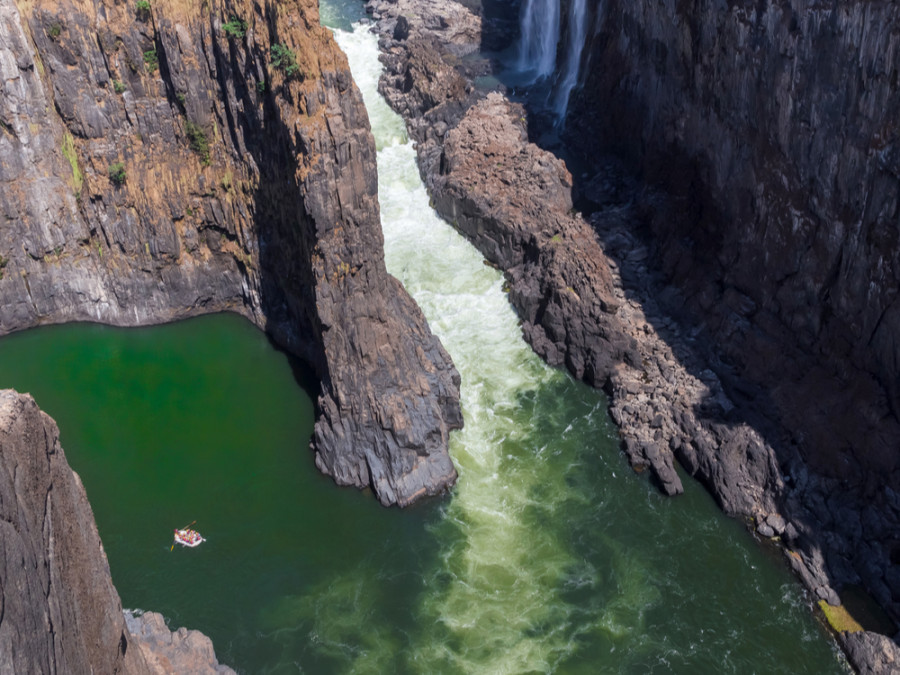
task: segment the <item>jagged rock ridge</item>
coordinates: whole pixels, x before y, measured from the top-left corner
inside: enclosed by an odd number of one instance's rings
[[[668,314],[694,292],[712,326],[757,309],[750,297],[702,278],[703,261],[683,256],[692,224],[714,220],[683,192],[664,192],[632,178],[620,158],[608,155],[616,135],[632,142],[631,152],[650,150],[648,162],[698,196],[703,190],[702,176],[685,164],[652,156],[686,125],[681,115],[696,121],[723,110],[743,91],[765,98],[766,82],[752,67],[728,76],[698,65],[696,74],[669,81],[664,65],[670,56],[677,66],[716,63],[715,42],[678,41],[706,30],[707,22],[688,20],[703,15],[704,4],[604,3],[590,18],[596,30],[583,57],[588,66],[584,101],[569,120],[572,146],[585,151],[588,171],[576,185],[584,204],[593,201],[592,228],[579,229],[594,247],[582,248],[583,238],[547,237],[558,230],[559,213],[541,213],[533,224],[515,208],[537,191],[549,191],[545,204],[568,182],[567,172],[548,172],[538,163],[516,159],[540,156],[521,139],[499,153],[493,140],[517,135],[494,128],[476,143],[479,114],[489,107],[494,111],[490,123],[521,131],[528,121],[518,107],[477,88],[478,77],[497,73],[497,64],[474,57],[481,40],[496,46],[510,43],[509,21],[488,21],[459,5],[420,0],[370,1],[367,7],[376,20],[387,69],[380,86],[391,104],[404,115],[418,148],[420,169],[439,210],[477,245],[488,259],[507,269],[511,299],[522,315],[524,336],[551,362],[564,364],[576,375],[606,388],[627,456],[637,470],[649,466],[667,493],[679,492],[680,483],[672,467],[673,455],[709,488],[726,512],[746,518],[759,535],[782,542],[785,558],[814,596],[837,605],[842,585],[863,583],[896,615],[893,566],[898,494],[870,471],[865,489],[850,475],[834,476],[834,466],[822,474],[803,454],[817,452],[817,444],[806,444],[802,454],[778,423],[790,423],[762,405],[766,392],[740,369],[719,359],[698,317],[680,322]],[[601,379],[587,367],[590,345],[608,340],[611,332],[584,320],[591,305],[572,301],[586,286],[605,300],[605,321],[618,335],[614,344],[636,344],[637,362],[629,349],[610,359]],[[896,642],[866,633],[842,638],[855,667],[881,673],[900,658]],[[716,18],[756,16],[755,37],[767,26],[780,31],[794,24],[769,20],[774,10],[765,2],[753,10],[722,6]],[[701,120],[691,129],[712,153],[718,142],[731,169],[719,172],[724,180],[739,162],[732,151],[741,139],[708,136]],[[676,260],[695,286],[669,286],[671,267],[654,270],[653,259]],[[713,93],[697,101],[686,81],[728,87],[743,82],[733,94]],[[555,288],[531,315],[518,288]],[[789,343],[766,342],[773,365],[796,356]],[[728,41],[728,48],[762,59],[763,41]],[[774,119],[757,120],[761,105],[731,111],[748,124],[775,124]],[[672,51],[664,41],[643,38],[676,22],[668,37],[684,50]],[[870,398],[857,411],[844,396],[839,397],[840,415],[868,415]],[[868,171],[878,174],[881,151],[867,154]],[[606,86],[605,99],[591,98],[593,77]],[[653,108],[651,93],[670,97],[673,105]],[[821,391],[815,388],[791,403],[801,407]],[[659,241],[645,241],[645,223],[651,221]],[[872,30],[873,39],[890,41],[891,32]],[[585,330],[583,338],[566,331],[567,323]],[[725,200],[735,193],[724,181],[721,194]],[[546,257],[547,242],[557,245],[555,257]],[[859,64],[849,57],[843,66],[853,71]],[[882,430],[890,435],[893,423],[886,417]],[[893,11],[880,4],[872,16]],[[618,126],[601,127],[616,114]],[[804,284],[803,276],[789,279],[790,284]],[[499,5],[491,3],[483,11],[497,12]],[[522,251],[527,263],[542,263],[518,266]],[[557,277],[559,258],[566,273]],[[503,195],[492,203],[490,192]]]

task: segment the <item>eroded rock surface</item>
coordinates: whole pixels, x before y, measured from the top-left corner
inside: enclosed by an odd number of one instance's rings
[[[834,598],[844,584],[861,585],[900,623],[900,498],[900,454],[898,326],[900,182],[896,111],[900,106],[900,6],[886,2],[698,3],[606,2],[587,49],[584,88],[571,105],[566,134],[590,159],[612,150],[646,181],[634,197],[643,227],[635,229],[648,267],[663,273],[656,281],[634,282],[659,299],[661,314],[672,313],[711,354],[706,366],[721,384],[734,408],[717,413],[753,427],[767,441],[766,461],[776,475],[774,497],[796,544],[817,570],[817,595]],[[685,453],[719,495],[734,486],[693,447]],[[779,535],[779,530],[763,518],[758,532]],[[754,450],[741,463],[762,466]],[[607,201],[601,188],[592,200],[601,205]]]
[[[128,629],[133,636],[144,658],[153,672],[164,673],[190,673],[196,675],[236,675],[234,670],[218,663],[211,640],[201,632],[181,627],[174,631],[169,630],[162,615],[154,612],[135,613],[126,611],[124,615]]]
[[[71,1],[33,3],[0,1],[0,333],[61,321],[86,320],[122,325],[141,325],[222,310],[240,312],[312,364],[321,381],[313,445],[318,467],[342,484],[373,488],[382,504],[404,504],[451,486],[457,476],[447,453],[448,431],[461,425],[457,372],[416,305],[385,269],[379,219],[374,147],[363,102],[330,32],[319,25],[317,3],[307,0],[265,4],[243,2],[194,4],[159,0],[143,11],[132,3]],[[276,66],[272,46],[292,56]],[[240,29],[222,27],[229,20],[238,20]]]

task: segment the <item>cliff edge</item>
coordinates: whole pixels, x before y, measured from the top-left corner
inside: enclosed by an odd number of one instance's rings
[[[730,180],[758,148],[747,128],[776,127],[770,82],[749,64],[768,60],[781,67],[810,48],[783,51],[784,39],[762,40],[792,30],[845,26],[841,35],[851,42],[865,24],[893,8],[871,4],[870,12],[832,10],[837,16],[825,22],[822,6],[793,20],[775,21],[781,10],[763,2],[754,8],[709,8],[703,3],[609,3],[587,8],[582,97],[572,103],[565,136],[582,158],[576,180],[557,159],[529,139],[553,140],[553,113],[527,111],[503,95],[504,66],[481,46],[508,46],[515,38],[510,7],[433,0],[369,0],[386,66],[379,90],[406,119],[435,207],[506,273],[511,301],[522,317],[523,335],[550,362],[610,393],[610,413],[619,428],[624,453],[638,472],[648,468],[666,494],[682,491],[673,458],[708,488],[726,513],[742,518],[756,535],[781,545],[785,559],[814,597],[832,606],[867,589],[888,614],[865,626],[886,634],[845,633],[839,641],[861,672],[888,672],[900,658],[891,618],[898,619],[896,559],[897,492],[891,487],[894,475],[882,475],[862,461],[845,473],[849,458],[821,469],[836,456],[864,452],[871,434],[862,430],[859,450],[846,446],[852,423],[838,435],[823,432],[850,418],[889,440],[894,428],[885,397],[869,387],[875,381],[848,361],[836,380],[820,370],[825,361],[840,369],[841,360],[799,349],[762,301],[780,302],[778,294],[760,301],[704,275],[704,265],[745,276],[746,283],[788,257],[807,267],[784,276],[785,289],[809,288],[822,279],[810,267],[819,250],[793,246],[791,236],[827,236],[827,227],[786,232],[802,218],[774,201],[765,213],[778,215],[784,230],[767,252],[751,234],[742,233],[742,221],[717,218],[702,173],[689,164],[664,161],[680,148],[671,139],[694,139],[716,168],[722,203],[744,205]],[[846,143],[816,146],[824,155],[787,154],[789,162],[817,156],[823,163],[830,147],[883,190],[866,194],[895,214],[895,186],[885,173],[882,148],[860,154]],[[760,203],[774,195],[798,200],[806,193],[779,171],[753,175],[767,178],[756,190]],[[823,66],[830,89],[812,86],[809,78],[793,100],[797,110],[836,90],[834,71]],[[868,84],[879,101],[890,101],[894,85],[880,60]],[[742,31],[733,41],[710,37],[715,22],[702,20],[704,7],[720,22],[742,21]],[[744,371],[753,357],[777,380],[764,386]],[[880,29],[865,34],[893,55],[894,34]],[[656,172],[635,177],[627,162],[643,157]],[[897,453],[877,451],[869,458],[890,472]],[[793,418],[767,406],[773,398],[804,412]],[[717,114],[745,124],[739,134],[725,124],[704,125]],[[842,377],[854,380],[875,398],[841,390]],[[682,191],[663,189],[647,177],[666,175]],[[723,76],[732,62],[716,54],[735,54],[744,68]],[[853,72],[860,66],[845,50],[839,67]],[[828,415],[828,424],[806,436],[808,422]],[[866,275],[839,266],[861,288]],[[573,189],[579,205],[589,207],[583,219],[573,212]],[[823,126],[841,137],[839,115]],[[673,285],[671,262],[689,283]],[[876,50],[860,41],[857,46],[870,57]],[[797,373],[808,386],[793,390]],[[742,271],[730,266],[736,260],[748,262]],[[859,108],[875,114],[867,98]]]

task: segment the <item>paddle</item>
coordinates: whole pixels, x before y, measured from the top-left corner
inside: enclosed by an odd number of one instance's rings
[[[184,530],[185,530],[198,521],[194,520],[186,526],[182,528],[179,529]],[[174,549],[174,542],[175,544],[174,540],[170,550],[171,553]]]

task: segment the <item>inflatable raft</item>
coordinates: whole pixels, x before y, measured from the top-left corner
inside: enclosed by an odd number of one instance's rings
[[[178,529],[174,530],[174,542],[187,547],[195,547],[206,540],[195,530],[187,528],[183,529]]]

